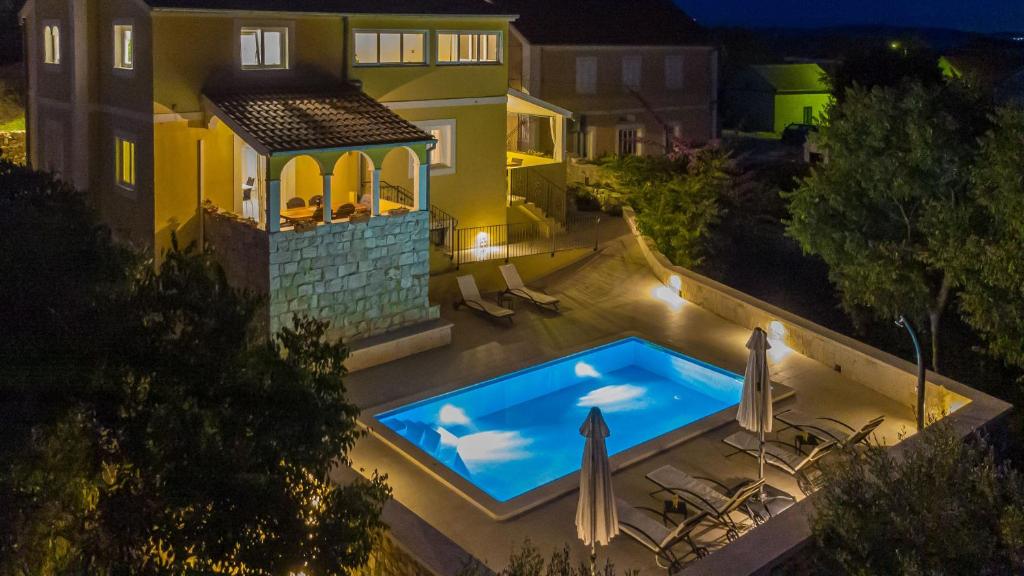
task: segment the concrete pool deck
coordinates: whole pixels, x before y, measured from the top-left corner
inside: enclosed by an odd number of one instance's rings
[[[562,300],[562,314],[544,312],[518,301],[514,326],[494,323],[465,309],[455,312],[449,302],[441,302],[443,318],[456,324],[451,345],[349,375],[346,382],[350,399],[369,413],[376,407],[450,391],[624,336],[637,335],[734,372],[743,373],[747,355],[745,343],[751,331],[689,303],[679,301],[652,273],[635,238],[622,224],[620,233],[604,243],[599,253],[535,283]],[[588,552],[577,539],[574,524],[577,493],[568,493],[510,520],[496,521],[398,451],[371,435],[359,441],[351,454],[353,468],[367,474],[375,470],[386,473],[397,501],[446,537],[493,569],[503,568],[511,550],[528,538],[545,554],[568,543],[577,560],[586,560]],[[777,345],[770,362],[771,379],[793,389],[796,395],[776,405],[777,411],[795,407],[810,413],[831,416],[856,426],[880,414],[887,417],[877,436],[890,445],[914,428],[911,408],[849,379],[825,365]],[[617,471],[612,478],[617,496],[635,505],[661,509],[662,502],[648,495],[654,488],[643,476],[663,464],[671,464],[692,474],[712,477],[727,483],[757,476],[757,460],[745,455],[726,456],[733,451],[720,440],[739,429],[732,421]],[[663,574],[647,549],[622,534],[607,547],[599,549],[599,559],[610,558],[620,570],[639,570],[641,574]],[[772,467],[767,467],[768,483],[802,499],[796,480]],[[699,532],[697,542],[716,550],[724,544],[720,530]],[[741,542],[758,532],[772,529],[772,521],[740,538]]]

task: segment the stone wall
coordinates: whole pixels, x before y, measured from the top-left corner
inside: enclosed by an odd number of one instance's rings
[[[13,131],[11,132],[0,132],[0,156],[17,164],[26,164],[26,131]]]
[[[285,231],[271,234],[269,243],[270,321],[271,331],[290,324],[293,314],[305,314],[330,321],[333,335],[352,341],[370,337],[439,318],[439,308],[429,304],[429,213],[420,211],[399,215],[375,217],[365,222],[340,222],[301,232]]]
[[[266,299],[269,292],[268,260],[269,248],[267,236],[263,231],[248,223],[225,214],[204,211],[204,240],[213,249],[215,257],[222,267],[229,284],[235,288],[248,290],[260,297]],[[263,305],[259,311],[257,319],[259,329],[264,330],[268,325],[268,308],[265,299]]]

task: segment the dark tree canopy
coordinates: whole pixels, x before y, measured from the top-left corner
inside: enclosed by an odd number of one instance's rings
[[[787,231],[806,251],[821,256],[848,312],[868,311],[880,319],[891,319],[901,314],[929,321],[932,340],[932,366],[939,369],[939,325],[957,281],[956,271],[965,256],[962,250],[963,234],[971,228],[970,173],[977,147],[977,136],[986,129],[985,108],[976,102],[974,95],[958,86],[930,87],[918,82],[906,82],[895,88],[851,88],[845,100],[832,106],[819,138],[829,160],[814,169],[797,190],[787,194],[791,216]]]
[[[223,573],[284,574],[302,569],[314,574],[342,574],[363,564],[382,529],[380,510],[390,493],[381,477],[338,486],[328,478],[362,434],[356,425],[357,408],[346,400],[342,380],[347,348],[325,338],[326,324],[300,319],[268,340],[253,330],[259,300],[231,288],[210,253],[173,248],[157,270],[152,262],[134,261],[114,246],[75,193],[36,174],[2,165],[3,222],[35,243],[3,234],[2,291],[24,302],[24,307],[6,311],[11,339],[3,352],[20,360],[4,366],[0,402],[8,442],[0,448],[0,574],[65,574],[181,573],[189,569]],[[66,359],[65,346],[75,348],[69,362],[80,362],[75,370],[50,370],[49,358]],[[34,277],[47,284],[31,291]]]
[[[850,51],[830,76],[832,91],[839,102],[845,100],[847,90],[856,86],[868,89],[876,87],[897,87],[907,81],[915,81],[930,87],[940,86],[945,82],[939,63],[939,55],[921,43],[911,40],[892,40],[887,43],[877,42]]]
[[[965,318],[986,339],[990,353],[1020,367],[1024,367],[1024,109],[1006,108],[995,115],[995,126],[982,140],[981,152],[974,171],[974,199],[979,207],[979,217],[971,231],[971,239],[964,244],[966,257],[963,261],[960,302]]]

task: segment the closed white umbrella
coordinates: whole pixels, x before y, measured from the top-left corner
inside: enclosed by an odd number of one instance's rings
[[[593,407],[580,429],[580,434],[586,438],[581,469],[579,498],[576,516],[576,524],[578,536],[585,545],[591,546],[591,573],[596,570],[596,544],[607,545],[613,537],[619,533],[619,528],[615,497],[613,493],[610,465],[607,453],[605,439],[610,433],[599,408]]]
[[[740,403],[736,418],[742,428],[758,433],[760,445],[759,456],[759,479],[764,479],[765,441],[765,433],[772,431],[772,398],[767,359],[767,351],[770,347],[766,332],[760,328],[755,328],[746,345],[749,351],[749,355],[744,377],[744,385]]]

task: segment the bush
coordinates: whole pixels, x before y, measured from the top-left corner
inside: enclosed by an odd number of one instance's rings
[[[720,221],[722,213],[720,202],[730,180],[725,170],[729,154],[717,148],[710,148],[677,157],[632,157],[618,158],[605,163],[605,169],[613,175],[613,183],[608,185],[636,210],[638,226],[642,232],[653,239],[660,250],[676,265],[693,268],[701,264],[706,253],[710,230]]]
[[[918,445],[907,448],[901,461],[888,449],[873,446],[865,454],[826,467],[812,525],[817,547],[817,563],[821,574],[888,575],[1000,575],[1021,574],[1024,569],[1024,483],[1018,472],[997,463],[990,448],[981,438],[965,443],[949,426],[940,422],[924,432]]]

